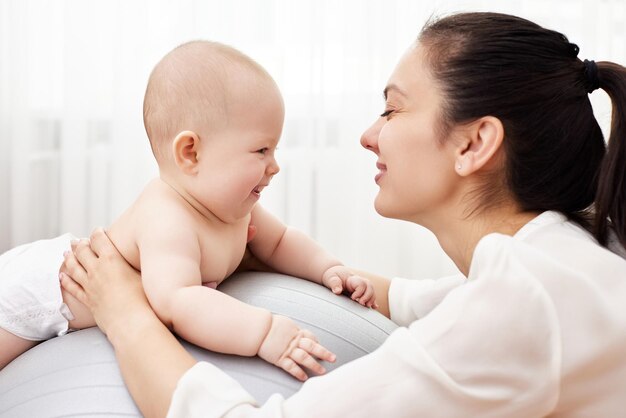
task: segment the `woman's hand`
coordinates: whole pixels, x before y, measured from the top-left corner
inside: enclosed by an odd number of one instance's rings
[[[61,270],[60,277],[63,288],[91,310],[97,324],[106,334],[113,346],[126,384],[133,398],[145,417],[161,417],[167,414],[171,398],[178,381],[196,362],[154,314],[144,294],[139,273],[131,267],[119,253],[102,229],[96,229],[88,240],[82,240],[73,247],[73,251],[67,254]]]
[[[84,239],[72,245],[72,252],[67,252],[61,269],[60,278],[61,284],[65,290],[90,309],[99,327],[108,335],[110,330],[119,326],[123,328],[129,315],[136,311],[145,314],[145,309],[151,309],[142,288],[139,272],[132,268],[120,254],[110,240],[103,229],[99,228],[94,230],[89,240]]]

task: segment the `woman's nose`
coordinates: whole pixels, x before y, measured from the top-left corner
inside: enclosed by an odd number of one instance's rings
[[[378,153],[378,139],[383,122],[382,123],[382,118],[378,118],[362,135],[360,141],[361,145],[365,148],[375,153]]]

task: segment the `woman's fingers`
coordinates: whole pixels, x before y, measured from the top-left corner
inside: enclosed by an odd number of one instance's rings
[[[82,303],[87,306],[89,301],[85,291],[83,288],[83,284],[87,281],[88,277],[87,273],[83,267],[76,258],[73,252],[64,252],[64,259],[59,272],[59,279],[62,287],[69,293]]]
[[[93,267],[93,266],[97,261],[98,257],[92,250],[90,246],[90,241],[87,239],[81,239],[77,244],[74,251],[74,255],[79,263],[83,266],[85,270],[90,271]]]
[[[64,255],[64,260],[62,265],[60,269],[60,273],[64,273],[72,279],[79,283],[82,286],[86,281],[88,277],[87,273],[84,268],[77,259],[73,252],[65,252]]]
[[[62,272],[59,275],[60,282],[62,287],[66,291],[83,304],[89,307],[89,300],[83,288],[75,281],[66,274]]]
[[[99,257],[114,256],[119,253],[116,248],[110,240],[103,228],[95,228],[90,236],[91,248],[95,254]]]

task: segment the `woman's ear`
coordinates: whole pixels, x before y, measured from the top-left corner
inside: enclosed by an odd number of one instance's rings
[[[491,116],[486,116],[476,120],[463,128],[462,133],[462,141],[459,142],[459,146],[456,150],[455,163],[455,168],[457,173],[462,176],[466,176],[479,170],[489,163],[495,161],[493,157],[500,148],[504,137],[504,128],[501,122],[498,118]]]
[[[196,174],[198,170],[198,154],[200,143],[200,138],[193,131],[183,131],[178,133],[172,144],[172,150],[176,166],[186,174]]]

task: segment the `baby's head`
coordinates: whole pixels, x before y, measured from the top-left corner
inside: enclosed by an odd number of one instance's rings
[[[255,100],[255,96],[266,93],[268,88],[273,89],[280,95],[273,80],[266,70],[253,60],[239,51],[229,46],[215,42],[205,41],[191,41],[177,47],[162,58],[151,73],[145,93],[143,112],[144,124],[155,157],[160,165],[172,159],[171,144],[179,133],[186,130],[194,132],[200,136],[212,135],[229,123],[238,123],[229,116],[229,108],[237,102]]]
[[[241,216],[251,209],[250,196],[258,198],[258,191],[266,186],[278,168],[273,154],[282,131],[284,112],[282,97],[274,81],[264,68],[249,57],[229,46],[210,41],[193,41],[179,46],[166,55],[155,67],[150,76],[144,100],[144,124],[162,176],[174,181],[196,200],[213,212],[233,212]],[[243,209],[240,200],[245,201]]]

